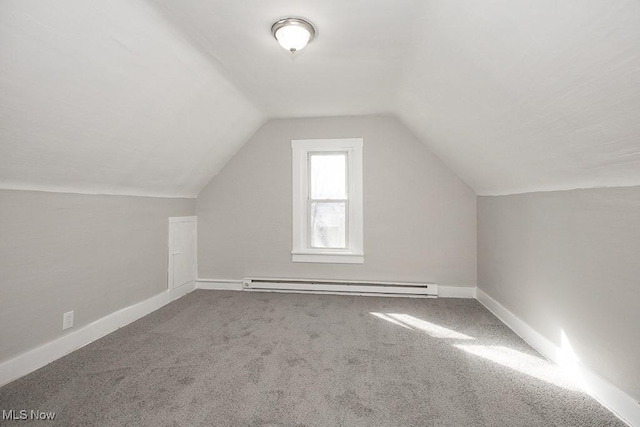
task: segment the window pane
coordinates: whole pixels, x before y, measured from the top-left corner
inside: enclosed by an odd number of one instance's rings
[[[315,248],[346,248],[346,202],[333,202],[329,203],[319,202],[310,202],[311,226],[311,246]]]
[[[347,157],[346,153],[334,153],[330,154],[312,153],[310,156],[310,199],[346,199],[346,176],[347,172],[346,167],[346,161]]]

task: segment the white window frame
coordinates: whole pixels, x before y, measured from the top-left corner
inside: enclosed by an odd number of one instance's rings
[[[364,263],[363,233],[363,138],[344,138],[342,139],[320,139],[292,140],[292,191],[293,213],[293,239],[292,262],[327,263],[351,263],[360,264]],[[309,154],[319,152],[333,153],[338,152],[347,152],[347,178],[348,184],[347,219],[347,247],[343,249],[312,248],[309,241],[310,237],[309,189]]]

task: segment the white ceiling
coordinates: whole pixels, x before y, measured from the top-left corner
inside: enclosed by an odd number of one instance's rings
[[[0,0],[0,187],[172,196],[194,196],[266,118],[352,115],[394,113],[479,194],[499,194],[584,187],[640,185],[640,3],[636,0],[498,0],[478,2],[459,0],[224,0],[146,0],[82,1]],[[304,16],[314,23],[319,33],[309,47],[292,57],[270,35],[270,25],[284,16]]]
[[[148,2],[127,0],[87,1],[0,0],[0,188],[171,197],[194,197],[263,122],[263,116],[237,89],[224,78],[204,55],[183,37]]]
[[[447,0],[426,2],[428,11],[424,16],[424,23],[415,37],[422,42],[407,64],[395,110],[407,125],[464,180],[480,194],[504,194],[545,190],[636,185],[640,185],[640,3],[636,0],[509,0],[476,2]]]
[[[410,55],[422,0],[392,0],[382,1],[360,0],[272,0],[266,1],[244,0],[151,0],[181,30],[199,47],[218,62],[229,78],[248,95],[270,117],[298,117],[359,115],[392,111],[391,101],[396,94],[403,63]],[[293,55],[280,47],[270,32],[271,25],[278,19],[290,16],[307,17],[314,25],[318,33],[308,48]]]

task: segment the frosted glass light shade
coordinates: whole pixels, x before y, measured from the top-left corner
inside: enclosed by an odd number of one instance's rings
[[[287,18],[278,21],[272,25],[272,34],[283,48],[293,53],[304,48],[313,38],[315,34],[315,29],[309,22],[298,18]]]

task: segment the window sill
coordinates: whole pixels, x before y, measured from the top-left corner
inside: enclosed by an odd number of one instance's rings
[[[364,262],[364,254],[349,253],[341,252],[333,252],[319,253],[316,252],[312,253],[292,253],[292,262],[305,263],[318,263],[363,264]]]

